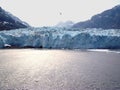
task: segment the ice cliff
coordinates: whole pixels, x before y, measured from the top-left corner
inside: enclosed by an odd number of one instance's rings
[[[0,48],[4,48],[8,47],[13,48],[23,48],[27,47],[40,48],[45,48],[62,49],[86,49],[91,48],[95,49],[99,48],[114,49],[120,49],[120,30],[118,29],[110,29],[106,30],[100,29],[81,29],[73,28],[69,29],[65,28],[49,27],[42,27],[40,28],[35,28],[19,29],[7,31],[1,31],[0,34]]]

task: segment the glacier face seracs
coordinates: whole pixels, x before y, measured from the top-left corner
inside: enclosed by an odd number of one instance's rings
[[[65,28],[49,27],[43,27],[39,28],[35,28],[19,29],[8,31],[1,31],[0,34],[0,48],[11,47],[23,48],[24,47],[42,48],[52,48],[63,49],[61,48],[70,49],[88,49],[92,48],[95,49],[99,48],[114,49],[120,49],[120,30],[116,29],[105,30],[99,29],[77,29],[72,28],[70,29]]]

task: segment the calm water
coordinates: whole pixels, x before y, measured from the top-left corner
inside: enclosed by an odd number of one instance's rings
[[[10,50],[0,50],[0,90],[120,90],[120,53],[108,52],[100,52],[84,51],[76,50],[78,51],[72,50],[44,50],[24,49],[12,49],[14,50],[8,49]]]

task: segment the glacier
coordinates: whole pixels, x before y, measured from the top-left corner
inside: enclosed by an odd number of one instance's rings
[[[9,48],[7,47],[14,48],[23,48],[27,47],[38,48],[57,49],[120,49],[120,30],[118,29],[105,29],[107,30],[102,29],[98,28],[100,29],[93,28],[91,29],[87,28],[89,29],[70,28],[51,27],[41,27],[37,28],[31,27],[29,28],[22,29],[18,29],[7,31],[0,31],[0,48]]]

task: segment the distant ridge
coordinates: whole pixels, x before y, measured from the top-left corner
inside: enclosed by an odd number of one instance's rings
[[[95,28],[110,29],[120,29],[120,5],[118,5],[116,6],[111,9],[105,11],[99,14],[95,15],[89,20],[83,22],[79,22],[73,25],[74,28]]]
[[[60,22],[56,25],[54,26],[57,27],[66,27],[64,28],[72,27],[74,24],[75,23],[71,21],[67,21],[65,22]]]
[[[3,30],[17,29],[20,28],[26,28],[30,26],[25,22],[22,21],[18,18],[14,16],[8,12],[4,10],[0,7],[0,31]]]

